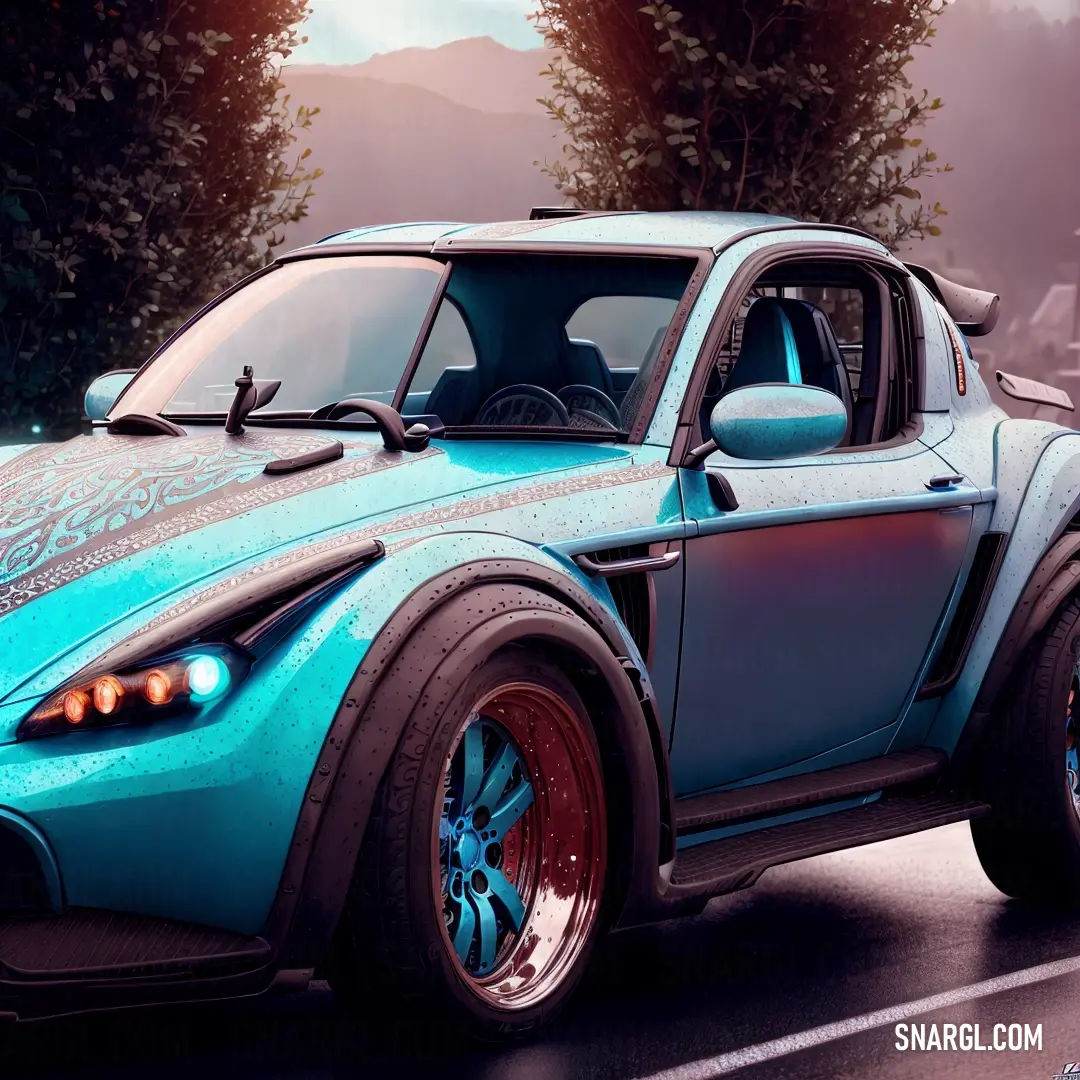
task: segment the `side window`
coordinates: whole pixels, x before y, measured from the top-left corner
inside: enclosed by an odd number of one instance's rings
[[[768,270],[745,295],[715,361],[701,410],[702,435],[707,430],[709,414],[717,401],[734,390],[761,383],[794,382],[825,389],[839,397],[847,407],[851,423],[844,447],[871,445],[891,440],[904,429],[914,407],[914,337],[907,297],[900,286],[859,265],[833,261],[786,263]]]
[[[457,307],[448,300],[444,300],[434,325],[419,366],[410,389],[413,394],[430,394],[448,368],[463,369],[476,369],[477,359],[472,339],[464,319]]]
[[[617,371],[639,371],[658,341],[662,342],[678,307],[678,301],[656,297],[601,296],[589,300],[578,309],[567,324],[566,331],[571,340],[585,340],[595,343],[600,349],[609,367]]]

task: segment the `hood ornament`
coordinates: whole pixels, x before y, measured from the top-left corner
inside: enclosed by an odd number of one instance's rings
[[[225,429],[227,434],[235,436],[244,434],[244,424],[250,413],[269,404],[280,390],[282,383],[279,381],[263,383],[260,387],[255,384],[253,367],[245,366],[241,377],[236,380],[237,393],[229,411]]]

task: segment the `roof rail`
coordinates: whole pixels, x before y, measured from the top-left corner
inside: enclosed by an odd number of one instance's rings
[[[577,217],[584,215],[596,213],[595,211],[570,207],[538,207],[531,210],[529,221],[536,221]]]

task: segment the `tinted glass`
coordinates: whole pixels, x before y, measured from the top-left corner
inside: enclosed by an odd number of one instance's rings
[[[696,266],[692,260],[639,257],[529,254],[458,255],[440,313],[403,407],[408,415],[435,416],[448,427],[525,426],[628,431],[644,396],[642,384],[633,394],[636,372],[657,353]]]
[[[570,339],[590,341],[598,345],[609,366],[614,369],[640,369],[658,336],[662,341],[678,307],[678,301],[662,297],[601,296],[589,300],[579,308],[566,326]]]
[[[477,360],[472,340],[463,317],[454,304],[447,302],[441,306],[421,361],[410,387],[412,393],[430,394],[447,368],[476,368]]]

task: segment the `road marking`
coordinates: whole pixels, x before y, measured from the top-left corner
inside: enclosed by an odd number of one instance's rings
[[[713,1057],[699,1060],[653,1074],[642,1080],[713,1080],[749,1066],[777,1059],[800,1051],[907,1020],[916,1016],[1080,971],[1080,956],[1037,966],[936,995],[815,1028]]]

